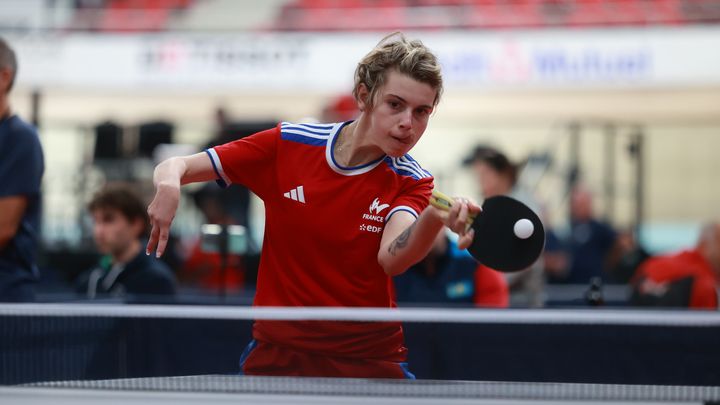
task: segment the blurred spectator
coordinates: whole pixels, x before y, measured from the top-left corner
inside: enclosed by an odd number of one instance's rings
[[[633,291],[631,302],[636,305],[646,306],[699,308],[718,309],[718,288],[720,288],[720,223],[714,222],[704,225],[695,248],[670,255],[651,258],[642,264],[633,280]]]
[[[517,185],[518,169],[505,155],[496,149],[488,146],[479,145],[474,150],[463,162],[463,165],[471,167],[479,183],[483,198],[486,199],[494,196],[505,195],[512,197],[526,204],[537,213],[540,213],[539,205],[532,195]],[[542,259],[538,261],[526,270],[510,273],[504,273],[511,292],[510,302],[512,306],[519,306],[542,307],[544,302],[543,293],[544,280]]]
[[[192,245],[190,252],[178,276],[181,283],[206,290],[210,292],[237,293],[243,288],[244,278],[244,270],[241,256],[229,253],[224,264],[220,254],[216,252],[204,252],[202,248],[201,239],[198,238]],[[222,198],[219,194],[223,191],[214,186],[212,191],[204,188],[194,194],[194,200],[198,208],[203,214],[206,223],[210,224],[229,225],[237,223],[225,210]]]
[[[615,265],[609,268],[608,281],[613,283],[626,284],[632,279],[637,270],[644,261],[650,257],[650,255],[638,240],[636,236],[636,232],[632,229],[627,229],[618,233],[616,243],[616,248],[614,254],[616,257],[609,261]]]
[[[330,123],[337,122],[343,122],[356,119],[360,112],[357,105],[357,102],[351,94],[338,96],[330,101],[323,109],[321,121]]]
[[[218,138],[222,137],[223,132],[230,126],[227,110],[222,106],[217,106],[214,113],[215,126],[216,136],[214,137]]]
[[[569,258],[569,266],[566,272],[558,272],[548,279],[553,282],[576,284],[587,284],[595,277],[599,277],[603,280],[607,280],[607,274],[605,270],[610,264],[611,255],[616,243],[616,233],[611,226],[595,218],[593,207],[593,195],[586,189],[578,185],[572,190],[570,203],[571,215],[571,227],[569,239],[567,243]]]
[[[104,255],[96,267],[81,274],[77,281],[77,291],[90,299],[105,297],[145,297],[174,295],[176,287],[174,275],[164,263],[154,257],[145,254],[141,237],[147,233],[148,220],[144,202],[128,187],[122,186],[109,186],[97,193],[89,203],[88,208],[94,221],[93,234],[97,248]]]
[[[42,148],[36,129],[12,113],[9,102],[9,94],[13,87],[17,73],[17,62],[14,50],[0,37],[0,301],[33,301],[35,297],[35,287],[39,274],[36,264],[37,237],[40,227],[41,203],[40,187],[44,168],[44,161]]]
[[[470,304],[485,307],[507,307],[509,302],[508,287],[502,274],[477,263],[467,251],[460,251],[455,243],[449,239],[445,232],[440,232],[437,237],[432,248],[429,253],[423,260],[409,268],[406,272],[393,278],[396,295],[396,299],[399,303]]]
[[[195,196],[196,204],[199,200],[208,201],[213,198],[221,204],[220,208],[232,218],[232,223],[244,226],[250,231],[250,206],[251,192],[245,187],[235,183],[222,192],[218,192],[217,186],[209,183],[203,185],[201,189]],[[239,139],[276,125],[276,122],[236,122],[232,121],[225,107],[219,106],[214,110],[214,132],[210,141],[203,146],[204,150]]]
[[[568,255],[563,242],[551,228],[546,223],[546,240],[542,258],[543,262],[544,272],[547,279],[551,279],[557,275],[562,275],[566,274],[568,266]]]
[[[252,238],[253,232],[250,221],[251,193],[244,185],[234,184],[225,189],[219,189],[215,184],[207,183],[193,194],[193,200],[203,215],[205,223],[225,225],[240,225],[245,227],[248,237],[249,251],[245,256],[229,255],[224,269],[220,254],[202,251],[200,238],[191,242],[191,249],[178,275],[182,284],[189,286],[198,287],[209,292],[235,293],[246,287],[254,287],[259,259],[257,246]],[[213,114],[214,125],[212,139],[202,148],[207,149],[236,140],[276,125],[276,121],[233,121],[226,108],[218,105]]]

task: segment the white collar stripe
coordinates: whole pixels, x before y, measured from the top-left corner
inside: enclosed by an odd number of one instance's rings
[[[351,121],[346,122],[342,122],[334,124],[334,127],[330,134],[329,140],[326,146],[326,159],[328,164],[332,170],[341,175],[350,176],[358,175],[366,173],[372,170],[385,160],[385,155],[376,161],[368,163],[364,165],[353,167],[342,167],[334,160],[333,148],[335,141],[340,131],[345,125],[350,123]]]

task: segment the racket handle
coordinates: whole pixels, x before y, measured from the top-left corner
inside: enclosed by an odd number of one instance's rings
[[[452,197],[450,197],[439,191],[433,189],[430,199],[430,204],[436,208],[445,211],[449,211],[455,201]],[[467,223],[471,225],[476,215],[468,215]]]
[[[449,211],[455,201],[450,197],[434,189],[430,198],[430,204],[436,208],[445,211]]]

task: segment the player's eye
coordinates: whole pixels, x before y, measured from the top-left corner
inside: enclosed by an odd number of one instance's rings
[[[416,115],[417,115],[422,118],[426,117],[430,114],[430,110],[426,108],[421,108],[416,110]]]

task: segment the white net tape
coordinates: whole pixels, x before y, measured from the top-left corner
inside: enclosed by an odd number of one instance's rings
[[[492,323],[499,324],[510,323],[654,326],[675,326],[720,327],[720,312],[702,311],[651,311],[629,310],[555,310],[547,309],[539,310],[444,308],[353,308],[319,307],[254,307],[232,306],[183,306],[161,305],[81,304],[0,304],[0,316],[72,316],[95,317],[220,319],[231,320],[324,320],[351,321],[391,321],[437,323]]]

